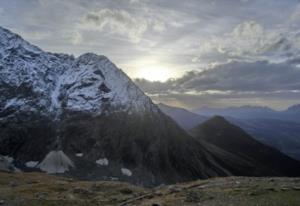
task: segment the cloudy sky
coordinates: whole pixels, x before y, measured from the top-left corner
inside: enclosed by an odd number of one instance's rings
[[[86,52],[93,52],[107,56],[132,78],[139,78],[136,82],[153,100],[187,108],[195,108],[203,106],[221,107],[245,105],[255,105],[268,106],[278,109],[283,109],[293,104],[300,103],[300,0],[157,0],[0,0],[0,25],[20,34],[27,40],[47,51],[68,53],[77,56]]]

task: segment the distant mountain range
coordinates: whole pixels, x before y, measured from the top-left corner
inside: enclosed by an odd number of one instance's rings
[[[232,123],[240,127],[253,137],[261,142],[274,147],[288,155],[293,158],[300,160],[300,123],[291,121],[276,119],[271,119],[270,116],[265,116],[260,118],[256,116],[262,116],[258,111],[271,112],[276,112],[268,108],[252,107],[228,108],[225,113],[225,109],[211,110],[207,110],[207,113],[203,112],[202,114],[207,114],[208,116],[199,115],[191,112],[185,109],[159,104],[160,109],[176,121],[180,126],[188,131],[192,128],[201,123],[205,120],[209,120],[210,115],[224,115],[225,118]],[[298,111],[299,107],[297,105],[292,107],[285,111],[287,113],[293,113],[290,111]],[[241,112],[241,108],[245,108],[246,111],[252,115],[252,118],[248,117],[242,118],[247,112]],[[182,115],[177,115],[179,110]],[[238,110],[238,114],[234,112]],[[233,110],[233,114],[229,112]],[[258,112],[256,115],[254,111]],[[240,116],[238,117],[232,117],[234,116]],[[193,117],[191,118],[185,118],[187,117]],[[250,112],[251,109],[253,113]],[[242,113],[244,115],[239,115]]]
[[[274,119],[287,121],[291,121],[300,123],[300,104],[292,106],[285,110],[281,111],[277,111],[267,107],[251,106],[232,107],[224,108],[216,108],[204,107],[196,109],[193,110],[193,112],[201,115],[208,116],[220,115],[223,116],[230,116],[235,118],[246,119]]]

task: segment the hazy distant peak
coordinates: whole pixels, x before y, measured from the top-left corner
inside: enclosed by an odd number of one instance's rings
[[[295,105],[291,106],[286,110],[289,112],[300,112],[300,104]]]

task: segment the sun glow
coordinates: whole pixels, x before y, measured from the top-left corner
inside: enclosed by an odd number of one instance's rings
[[[148,67],[143,67],[138,69],[137,74],[138,72],[137,76],[140,78],[143,78],[150,81],[161,81],[163,82],[167,80],[172,77],[171,71],[168,69],[162,66],[146,66]]]
[[[182,76],[185,71],[183,68],[178,67],[178,65],[174,64],[167,60],[161,57],[152,57],[146,56],[148,57],[140,58],[136,59],[127,63],[123,65],[121,65],[121,67],[126,68],[131,68],[125,71],[132,79],[139,78],[145,79],[149,81],[157,81],[164,82],[172,78],[177,78],[181,76]]]

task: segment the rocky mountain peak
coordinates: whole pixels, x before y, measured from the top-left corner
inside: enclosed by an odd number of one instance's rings
[[[1,38],[0,45],[0,55],[3,51],[11,51],[18,48],[20,50],[21,50],[34,53],[39,53],[43,51],[39,49],[39,48],[30,44],[26,41],[20,36],[2,27],[0,27],[0,40]]]
[[[80,63],[88,65],[89,64],[96,64],[98,62],[102,62],[100,61],[106,60],[107,62],[108,58],[106,56],[102,55],[98,55],[94,53],[85,53],[81,55],[77,58],[77,62]]]
[[[151,101],[129,78],[125,73],[114,65],[107,57],[91,53],[87,53],[75,58],[69,55],[51,53],[45,52],[23,40],[21,37],[1,27],[0,32],[0,58],[0,69],[2,74],[0,78],[1,91],[3,95],[0,98],[0,113],[11,113],[24,111],[31,112],[35,111],[47,115],[50,113],[58,118],[64,111],[89,112],[96,114],[119,111],[136,112],[157,110],[155,105]]]
[[[300,112],[300,104],[295,105],[291,106],[287,109],[287,112]]]

